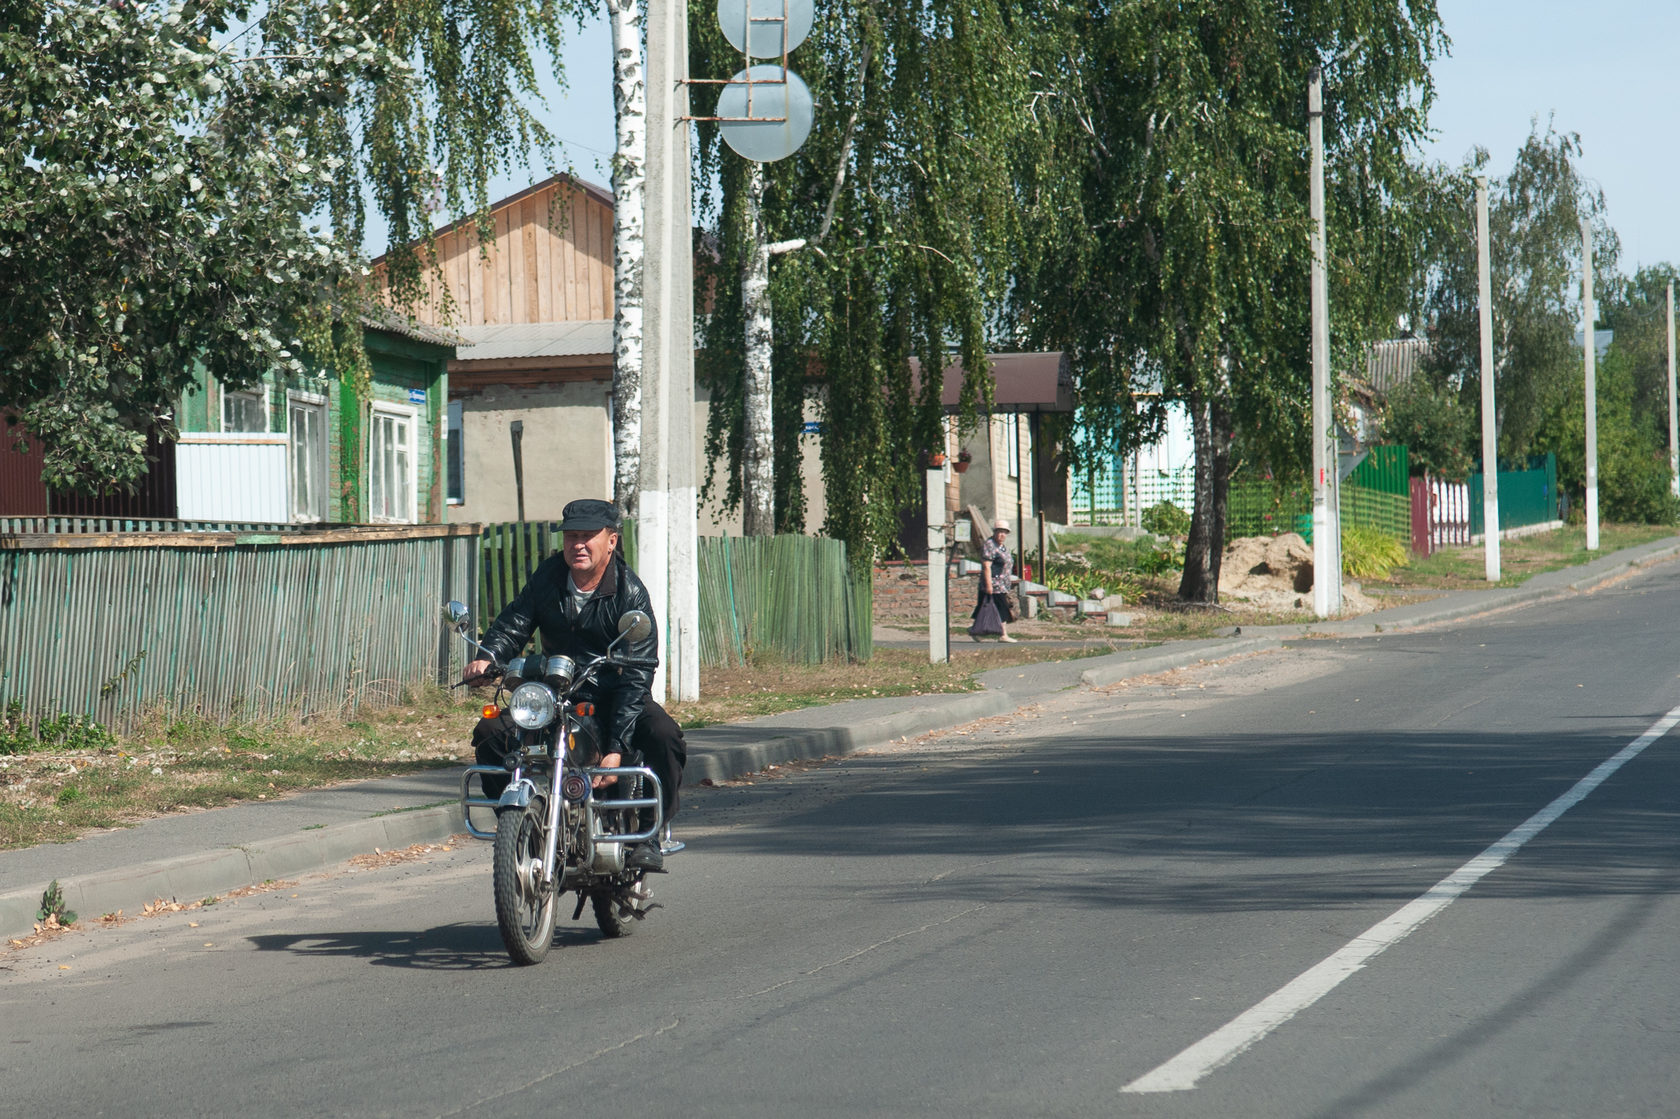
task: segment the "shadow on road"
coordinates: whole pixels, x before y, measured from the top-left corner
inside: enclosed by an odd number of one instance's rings
[[[512,967],[494,922],[444,925],[424,930],[366,930],[255,935],[247,938],[259,951],[289,951],[302,956],[328,956],[363,959],[380,966],[449,971]],[[557,928],[554,943],[557,948],[598,943],[602,938],[593,928]]]
[[[859,757],[845,764],[862,779],[859,792],[707,838],[707,851],[755,856],[807,856],[840,861],[833,885],[888,901],[935,896],[980,900],[1048,892],[1062,905],[1190,911],[1233,911],[1355,906],[1410,898],[1529,818],[1631,740],[1634,734],[1386,733],[1324,736],[1253,734],[1208,738],[1050,739],[1022,751],[1003,745],[996,755],[943,760]],[[1680,740],[1658,742],[1523,850],[1520,874],[1504,869],[1477,886],[1481,897],[1673,893],[1680,854],[1680,806],[1668,791],[1680,784]],[[906,884],[903,873],[874,874],[857,860],[956,855],[973,863],[973,871],[942,872],[935,881]]]

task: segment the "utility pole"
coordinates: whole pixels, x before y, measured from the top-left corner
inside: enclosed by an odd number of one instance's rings
[[[1479,175],[1476,179],[1476,197],[1481,385],[1485,571],[1488,582],[1498,582],[1501,576],[1500,536],[1494,366],[1493,361],[1488,179]]]
[[[945,468],[942,460],[936,464],[931,461],[925,473],[926,479],[929,617],[929,657],[932,664],[948,663],[949,659],[949,622],[947,541],[944,525],[945,507]]]
[[[1676,379],[1676,356],[1675,352],[1676,334],[1674,308],[1674,285],[1671,279],[1667,286],[1667,333],[1669,448],[1670,452],[1671,484],[1676,495],[1680,497],[1680,416],[1677,412]]]
[[[1585,378],[1585,406],[1586,546],[1589,551],[1599,550],[1598,464],[1596,422],[1596,308],[1594,296],[1593,251],[1591,228],[1587,219],[1581,219],[1583,246],[1583,347]]]
[[[1337,488],[1338,455],[1333,433],[1334,419],[1329,380],[1329,341],[1324,182],[1322,71],[1317,66],[1311,72],[1308,94],[1308,119],[1310,152],[1311,273],[1310,278],[1311,305],[1313,522],[1314,580],[1313,584],[1314,612],[1320,617],[1332,617],[1342,609],[1339,512],[1332,500]]]
[[[688,105],[686,5],[678,0],[647,0],[647,145],[644,289],[644,371],[640,516],[638,524],[638,571],[649,589],[661,635],[661,666],[653,688],[656,699],[696,700],[699,696],[696,470],[693,439],[692,235]]]

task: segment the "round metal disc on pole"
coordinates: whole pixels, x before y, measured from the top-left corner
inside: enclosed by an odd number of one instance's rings
[[[808,37],[813,24],[813,0],[718,0],[717,11],[720,27],[731,46],[752,58],[780,58],[785,51],[792,51]],[[786,34],[785,43],[783,37],[784,25]]]
[[[810,132],[813,120],[813,100],[808,86],[795,74],[777,65],[755,65],[737,74],[722,88],[717,107],[720,130],[726,143],[744,158],[758,162],[772,162],[789,156],[804,143]]]

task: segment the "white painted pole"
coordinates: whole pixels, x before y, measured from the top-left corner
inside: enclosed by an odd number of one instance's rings
[[[1311,270],[1310,274],[1312,386],[1311,424],[1313,485],[1314,612],[1320,617],[1330,617],[1341,611],[1342,590],[1339,551],[1339,512],[1333,502],[1338,464],[1333,432],[1334,420],[1329,381],[1329,344],[1322,115],[1322,73],[1315,67],[1311,75],[1308,94],[1310,162]]]
[[[1599,549],[1598,467],[1596,421],[1596,308],[1594,293],[1592,233],[1588,221],[1583,218],[1581,225],[1583,244],[1583,348],[1585,375],[1586,548],[1591,552]]]
[[[948,662],[949,620],[946,538],[943,523],[945,508],[945,479],[943,466],[930,466],[926,472],[927,530],[928,556],[929,648],[930,663],[936,664]]]
[[[1498,503],[1498,477],[1494,363],[1493,358],[1488,178],[1479,175],[1476,179],[1476,199],[1480,341],[1485,574],[1488,582],[1498,582],[1501,577],[1500,526]]]
[[[1669,443],[1671,476],[1671,484],[1676,495],[1680,497],[1680,414],[1677,410],[1676,375],[1676,333],[1674,307],[1674,285],[1672,279],[1667,286],[1667,330]]]
[[[658,386],[660,448],[652,453],[664,460],[666,612],[661,619],[665,648],[665,694],[679,702],[699,699],[697,464],[693,431],[694,416],[690,127],[688,120],[686,4],[673,0],[652,0],[648,6],[647,183],[647,332],[654,340],[645,377]]]

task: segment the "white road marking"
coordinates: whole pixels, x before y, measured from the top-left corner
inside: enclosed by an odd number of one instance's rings
[[[1680,705],[1538,812],[1413,901],[1353,939],[1348,944],[1218,1030],[1122,1088],[1127,1093],[1154,1093],[1192,1090],[1204,1076],[1225,1065],[1300,1012],[1307,1009],[1376,956],[1403,939],[1458,898],[1592,792],[1621,768],[1680,723]]]

